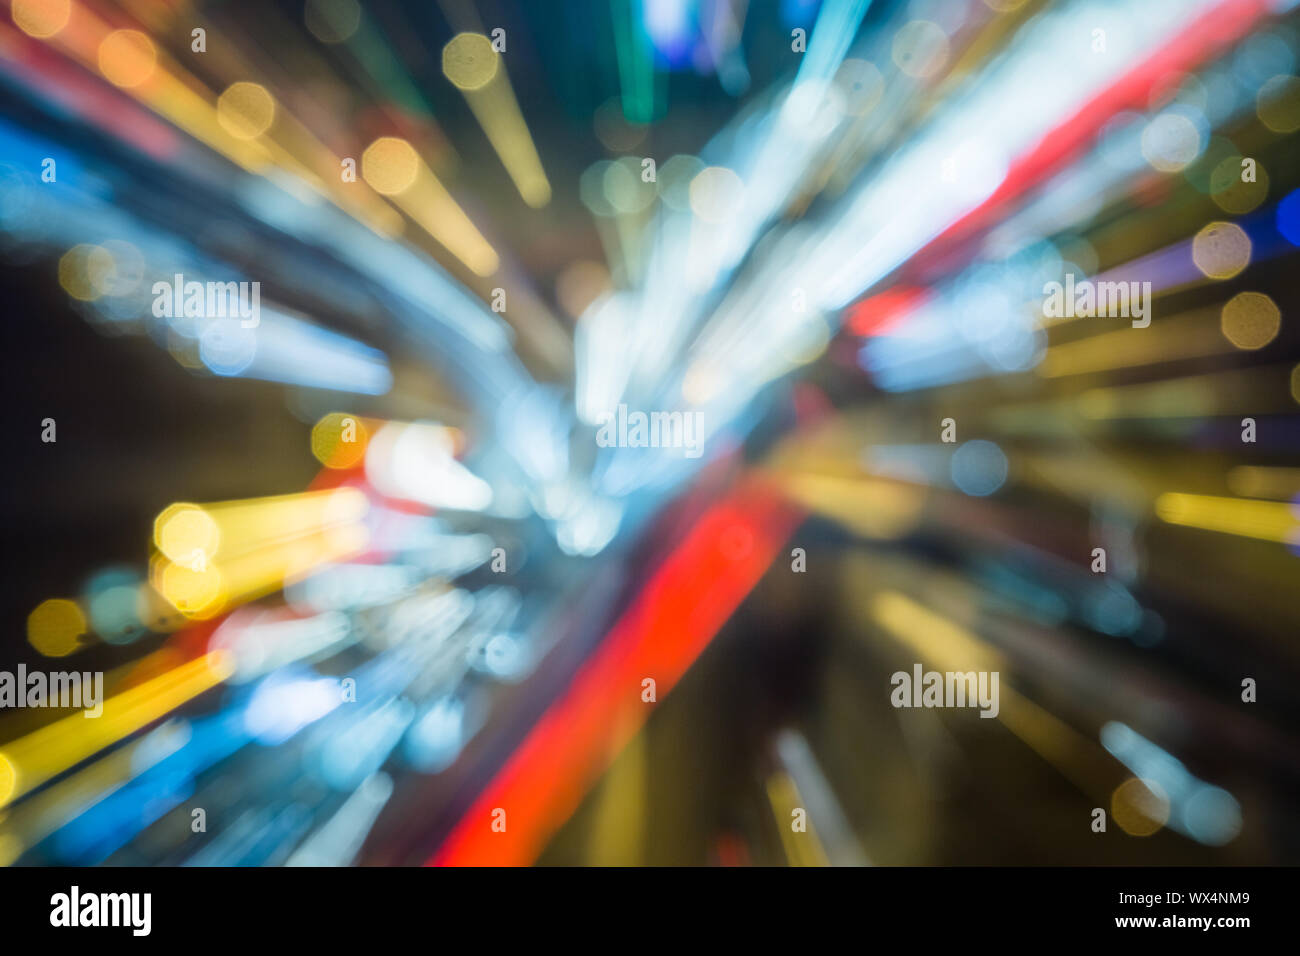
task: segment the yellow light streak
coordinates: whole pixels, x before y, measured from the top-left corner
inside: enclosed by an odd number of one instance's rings
[[[1226,353],[1230,351],[1217,328],[1204,322],[1211,314],[1217,318],[1217,310],[1205,310],[1187,321],[1196,323],[1190,327],[1183,322],[1142,330],[1121,329],[1050,347],[1035,371],[1040,376],[1050,378],[1114,370]]]
[[[150,568],[150,583],[168,602],[188,618],[208,619],[233,604],[264,595],[322,564],[363,552],[369,537],[361,521],[369,507],[365,493],[351,487],[324,491],[202,505],[181,502],[167,507],[154,522],[154,543],[161,555]]]
[[[365,516],[369,501],[361,490],[346,488],[204,504],[178,503],[168,506],[154,521],[154,543],[172,562],[191,563],[197,550],[202,558],[219,560],[268,543],[318,531],[329,526],[354,522]]]
[[[0,813],[0,866],[9,866],[23,853],[78,815],[93,801],[102,800],[158,761],[175,752],[188,738],[188,726],[183,722],[166,725],[154,732],[114,751],[14,808],[7,816]]]
[[[1300,523],[1290,503],[1170,492],[1160,495],[1155,501],[1155,512],[1162,521],[1172,524],[1283,543],[1295,540],[1300,536]]]
[[[217,651],[189,661],[137,686],[115,695],[105,702],[100,718],[88,718],[79,711],[13,741],[0,750],[0,808],[72,766],[137,731],[226,679],[233,673],[233,663],[225,652]]]
[[[1097,744],[1007,685],[1006,681],[1000,681],[998,721],[1084,792],[1095,798],[1110,791],[1118,767],[1113,759]],[[870,603],[870,615],[900,643],[908,647],[937,669],[963,672],[971,670],[1003,671],[1005,666],[1001,655],[975,633],[898,592],[886,590],[878,593]]]
[[[869,478],[847,478],[803,472],[777,477],[789,497],[810,509],[833,518],[855,531],[868,537],[886,539],[899,538],[913,529],[919,521],[927,493],[925,489],[895,481]]]
[[[465,32],[457,35],[444,47],[442,61],[444,74],[461,92],[525,202],[536,209],[550,202],[551,188],[500,57],[487,37],[478,33]]]
[[[305,184],[307,194],[324,197],[375,232],[387,238],[401,234],[402,217],[372,192],[356,183],[343,183],[339,174],[342,162],[293,118],[276,116],[275,126],[250,139],[234,135],[219,119],[218,97],[143,33],[115,30],[81,4],[72,4],[72,20],[46,40],[89,70],[98,70],[136,101],[250,173],[259,175],[276,166],[294,177],[281,185]],[[229,61],[231,44],[222,43],[212,27],[207,27],[214,62]],[[158,22],[156,7],[145,6],[135,11],[144,20],[165,29],[171,25]],[[235,122],[235,132],[257,131],[252,127]],[[133,34],[129,43],[124,43],[123,33]],[[257,118],[266,119],[264,110]]]
[[[829,860],[811,819],[807,814],[795,781],[785,772],[777,772],[768,778],[765,787],[788,863],[792,866],[806,867],[829,866]],[[805,832],[793,831],[794,809],[805,809]]]
[[[489,276],[499,268],[498,254],[411,145],[404,140],[394,137],[382,137],[368,147],[362,157],[362,176],[370,187],[385,195],[436,240],[479,276]]]

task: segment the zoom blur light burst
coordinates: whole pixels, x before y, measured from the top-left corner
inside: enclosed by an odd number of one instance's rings
[[[231,0],[6,0],[0,24],[0,281],[7,311],[6,628],[0,640],[0,863],[7,866],[690,865],[1268,865],[1300,863],[1300,286],[1300,12],[1290,0]]]

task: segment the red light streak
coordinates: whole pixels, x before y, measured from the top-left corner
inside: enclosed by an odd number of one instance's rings
[[[677,682],[759,580],[802,515],[766,483],[750,478],[723,500],[713,505],[657,570],[559,700],[555,701],[430,859],[431,865],[526,865],[533,862],[554,830],[575,810],[590,785],[646,719],[653,705],[641,702],[642,678],[654,677],[660,701]],[[498,807],[506,810],[506,832],[492,831],[492,811]]]

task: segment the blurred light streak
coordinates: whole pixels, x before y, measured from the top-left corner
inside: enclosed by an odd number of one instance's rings
[[[1269,11],[1267,0],[1222,0],[1207,3],[1147,3],[1139,10],[1133,6],[1125,12],[1130,21],[1125,31],[1110,30],[1113,43],[1116,34],[1140,29],[1145,37],[1164,44],[1135,67],[1094,93],[1064,121],[1040,134],[1035,145],[1008,167],[998,186],[931,239],[912,258],[908,274],[920,275],[936,262],[939,249],[968,240],[974,233],[987,228],[1015,201],[1083,151],[1110,118],[1125,109],[1142,109],[1149,101],[1154,87],[1170,74],[1188,72],[1237,44]],[[1079,23],[1068,28],[1080,36],[1089,36],[1095,16],[1094,8],[1079,5]],[[967,104],[967,115],[985,117],[992,112]],[[1071,108],[1064,105],[1044,115],[1059,115]],[[1124,62],[1111,52],[1109,57],[1091,59]],[[1023,141],[1027,127],[1012,142]],[[1040,48],[1037,55],[1046,55],[1046,49]],[[1064,19],[1058,29],[1066,29]],[[879,269],[871,275],[884,275]]]
[[[786,203],[809,164],[843,121],[842,95],[832,81],[870,5],[870,0],[826,0],[819,11],[806,52],[792,87],[779,95],[756,129],[745,153],[743,167],[734,171],[717,164],[737,180],[732,195],[718,197],[705,194],[710,209],[702,209],[696,198],[698,178],[691,185],[691,204],[700,227],[702,221],[712,223],[691,259],[696,271],[698,287],[710,287],[718,274],[734,269],[753,244],[760,231]],[[818,290],[817,283],[795,283],[806,289]],[[720,191],[713,183],[709,194]]]
[[[819,10],[807,51],[801,61],[794,86],[809,82],[825,83],[831,79],[843,61],[871,4],[871,0],[825,0]]]
[[[1283,543],[1300,542],[1300,517],[1292,503],[1168,492],[1157,497],[1154,508],[1156,515],[1166,523]]]
[[[919,521],[925,498],[924,491],[898,481],[839,477],[805,472],[776,476],[785,494],[810,511],[831,517],[858,533],[871,538],[889,540],[901,538],[915,528]]]
[[[229,123],[221,122],[219,103],[208,103],[211,93],[165,54],[150,77],[126,91],[186,132],[251,173],[266,173],[273,162],[316,192],[331,198],[341,209],[350,210],[380,234],[391,235],[396,227],[388,208],[376,203],[373,196],[344,188],[338,178],[339,158],[329,153],[302,125],[288,118],[267,134],[249,138],[240,127],[232,134]],[[451,212],[460,210],[454,203],[438,202],[436,178],[431,186],[421,189],[412,199],[412,217],[428,226],[434,205],[441,216],[453,220],[451,228],[428,231],[459,256],[469,256],[471,268],[494,270],[481,248],[485,245],[467,219],[454,217]],[[81,43],[64,48],[91,69],[98,63],[98,48],[110,31],[90,14],[79,18]],[[289,148],[280,145],[277,136],[289,140]],[[215,50],[225,46],[214,35]],[[243,87],[258,86],[242,82]]]
[[[1237,800],[1227,791],[1204,782],[1190,773],[1182,762],[1123,723],[1110,721],[1101,728],[1100,740],[1106,749],[1127,766],[1139,779],[1156,783],[1170,802],[1169,826],[1201,843],[1216,846],[1231,842],[1240,832],[1242,824],[1241,807]]]
[[[542,361],[560,380],[568,380],[572,374],[574,360],[571,329],[568,323],[561,320],[539,294],[530,277],[517,267],[508,264],[505,284],[497,287],[507,290],[511,307],[503,313],[504,317],[519,333],[522,342],[530,352]]]
[[[507,865],[531,863],[554,828],[570,814],[619,742],[608,739],[611,727],[627,735],[649,712],[638,696],[642,678],[654,675],[661,696],[670,690],[760,578],[799,519],[799,513],[762,483],[751,480],[711,507],[651,577],[640,594],[576,676],[564,696],[554,702],[483,793],[479,795],[429,862],[435,865]],[[508,832],[492,833],[492,809],[507,808]],[[742,546],[726,549],[727,539]]]
[[[381,772],[375,772],[360,783],[344,805],[319,829],[307,838],[284,865],[319,867],[349,865],[360,850],[366,835],[394,790],[392,778]]]
[[[639,14],[646,0],[609,0],[621,89],[623,114],[629,123],[648,124],[658,118],[663,109],[656,101],[657,80],[651,38],[640,27],[642,18]]]
[[[201,560],[213,560],[237,555],[256,548],[318,532],[332,526],[357,522],[366,514],[369,504],[364,493],[353,487],[198,505],[180,502],[169,506],[155,519],[153,539],[155,546],[172,561],[187,562],[194,560],[196,551]]]
[[[627,742],[618,753],[609,755],[610,766],[594,789],[592,799],[596,801],[595,820],[586,841],[586,863],[595,866],[632,866],[645,865],[648,850],[647,831],[649,753],[648,734],[634,729],[625,734],[615,734],[616,739],[627,738]]]
[[[800,310],[791,297],[786,304],[772,304],[748,313],[749,320],[714,322],[703,330],[692,347],[690,361],[681,377],[680,393],[672,399],[695,405],[703,417],[702,422],[710,435],[740,417],[757,391],[766,384],[818,359],[829,344],[831,331],[828,316],[818,310]],[[735,302],[743,310],[761,300],[764,290],[755,282]]]
[[[1115,771],[1101,748],[1052,713],[1002,683],[1000,687],[1001,705],[998,719],[1024,743],[1092,799],[1104,799],[1109,781],[1115,778]]]
[[[895,639],[938,669],[956,672],[979,670],[1006,673],[1006,659],[980,636],[950,618],[934,612],[901,592],[882,590],[870,599],[869,610],[870,616]],[[1000,680],[998,721],[1088,795],[1097,798],[1107,793],[1114,773],[1101,748],[1057,717],[1014,690],[1006,680]]]
[[[1236,466],[1228,474],[1227,479],[1230,490],[1236,495],[1244,497],[1288,500],[1300,495],[1300,468],[1253,466]]]
[[[686,64],[691,51],[691,41],[696,28],[695,18],[698,0],[641,0],[641,27],[650,38],[658,54],[670,67],[677,68]]]
[[[299,840],[310,824],[310,816],[302,804],[294,803],[286,807],[272,806],[245,811],[222,827],[221,831],[199,850],[179,865],[189,867],[202,867],[266,865],[259,857],[268,842],[276,842],[287,836],[291,845]]]
[[[202,620],[214,617],[229,607],[279,590],[285,582],[312,572],[316,567],[364,553],[368,539],[366,529],[358,523],[345,523],[319,531],[272,543],[213,562],[196,571],[189,562],[158,561],[151,569],[151,583],[185,617]]]
[[[711,0],[704,15],[706,20],[702,27],[708,45],[709,55],[724,90],[733,97],[743,94],[749,87],[751,80],[750,72],[745,61],[742,39],[749,0]]]
[[[344,702],[339,679],[331,677],[320,678],[303,676],[291,670],[278,671],[259,683],[244,709],[244,722],[247,733],[264,746],[276,746],[287,741],[303,728],[328,714]]]
[[[858,258],[880,262],[880,249],[873,244],[883,242],[881,228],[873,224],[883,221],[888,224],[883,228],[885,235],[892,229],[913,228],[917,220],[915,215],[907,217],[906,222],[890,216],[885,207],[897,205],[891,199],[886,201],[882,178],[878,177],[867,184],[861,192],[857,203],[846,218],[837,224],[832,234],[843,234],[845,245],[857,249],[861,247],[860,235],[874,228],[875,234],[867,248],[858,253]],[[983,189],[981,176],[992,171],[985,161],[990,157],[973,154],[961,158],[959,165],[971,172],[981,174],[965,184],[955,183],[951,186],[940,182],[936,191],[924,193],[921,199],[911,201],[934,204],[941,201],[945,193],[953,193],[945,202],[949,210],[961,201],[962,192],[973,190],[978,193]],[[929,154],[924,152],[922,145],[914,145],[906,159],[901,156],[896,157],[886,169],[885,183],[897,181],[899,194],[913,191],[911,185],[904,186],[904,181],[913,182],[918,168],[927,172],[931,167]],[[988,81],[981,87],[979,103],[988,100],[989,108],[976,108],[971,102],[964,105],[968,108],[956,125],[975,123],[970,117],[999,116],[1005,123],[1024,125],[1021,113],[1009,113],[1000,107],[993,105],[993,101],[1008,99],[998,93],[1003,89],[998,81]],[[950,380],[954,375],[969,376],[975,370],[968,358],[960,362],[954,357],[952,368],[941,375],[931,372],[926,379],[905,384],[901,380],[886,385],[891,388],[912,387]],[[1000,82],[1013,85],[1022,92],[1034,86],[1033,82],[1015,82],[1017,70],[1029,72],[1033,59],[1025,55],[1014,61],[1015,68],[1003,67],[997,75]],[[822,288],[827,278],[811,263],[818,257],[805,255],[813,272],[805,271],[787,277],[786,281],[804,288]],[[922,143],[934,144],[942,138],[948,142],[964,143],[961,128],[948,129],[954,123],[940,123]],[[909,242],[898,245],[901,255],[896,259],[887,255],[885,265],[877,266],[873,276],[882,277],[914,247]],[[831,239],[823,239],[816,248],[825,260],[832,263],[841,263],[844,257],[831,247],[835,244]],[[1166,30],[1171,28],[1169,21],[1174,14],[1173,5],[1165,4],[1157,8],[1153,6],[1148,15],[1158,20]],[[1055,156],[1052,139],[1062,132],[1059,128],[1042,140],[1046,145],[1040,147],[1041,156],[1053,156],[1057,165],[1064,161],[1065,156]],[[1093,134],[1094,130],[1077,117],[1073,122],[1079,126],[1076,136],[1081,147]],[[1069,42],[1064,33],[1051,33],[1051,29],[1043,27],[1054,38],[1047,48]],[[1008,138],[1014,142],[1021,141],[1028,142],[1026,130],[1022,130],[1012,135],[1009,131]],[[1203,23],[1196,36],[1204,40],[1205,27]],[[1154,83],[1158,76],[1146,76],[1146,82]],[[934,166],[939,167],[941,157],[934,156]],[[876,199],[880,200],[880,209],[870,203]],[[833,304],[839,301],[837,294],[829,300]],[[1059,97],[1062,91],[1045,91]],[[1089,65],[1091,70],[1106,69],[1095,65]],[[1024,353],[1024,345],[1016,345],[1019,352]],[[1044,91],[1035,91],[1038,97],[1045,95]],[[1055,28],[1058,32],[1063,27],[1058,23]],[[951,262],[945,262],[945,268],[951,268]],[[873,280],[868,280],[863,284],[870,286]]]
[[[371,278],[391,297],[392,319],[405,328],[451,371],[455,372],[471,400],[515,387],[525,371],[509,351],[513,332],[476,297],[429,258],[411,248],[388,241],[373,232],[346,229],[347,221],[305,204],[284,192],[277,197],[286,208],[274,221],[278,228],[295,227],[294,231],[306,235]],[[268,215],[265,199],[255,204],[262,216]]]
[[[446,429],[438,425],[389,423],[383,426],[371,439],[366,455],[366,475],[375,489],[386,496],[420,502],[431,506],[466,511],[484,511],[493,501],[492,488],[453,457],[454,446]]]
[[[229,680],[233,684],[243,683],[302,660],[312,660],[333,654],[357,641],[360,635],[353,634],[347,616],[338,612],[327,612],[307,618],[286,618],[284,614],[245,608],[237,610],[226,618],[213,633],[208,644],[209,651],[229,653],[228,659],[233,665]]]
[[[930,290],[920,287],[893,287],[859,301],[850,308],[844,324],[847,330],[854,335],[865,336],[886,333],[895,325],[905,320],[915,310],[927,304],[931,297]]]
[[[61,863],[73,865],[97,864],[194,793],[196,776],[233,754],[248,742],[239,723],[239,714],[228,712],[189,721],[187,736],[179,746],[139,772],[135,778],[105,796],[54,834],[51,840],[51,852]]]
[[[797,786],[788,773],[783,771],[771,775],[766,782],[765,788],[788,865],[799,867],[822,867],[830,865],[826,852],[811,815],[807,815],[805,821],[806,831],[795,832],[792,827],[793,815],[796,809],[804,809],[804,801]]]
[[[444,697],[434,700],[413,722],[403,743],[403,754],[408,764],[422,772],[437,773],[454,762],[465,742],[476,728],[464,700]]]
[[[802,799],[798,805],[806,809],[809,821],[815,821],[818,829],[825,837],[821,851],[827,863],[834,866],[871,866],[860,846],[852,827],[846,818],[840,802],[817,760],[807,739],[797,731],[786,729],[777,734],[775,749],[777,758],[794,789]],[[789,814],[785,819],[776,821],[783,834],[789,829]]]
[[[832,17],[866,3],[824,3],[813,44],[792,87],[757,96],[702,152],[661,162],[658,189],[646,188],[634,158],[590,165],[581,188],[608,248],[616,293],[578,296],[573,405],[564,369],[539,386],[523,363],[565,344],[530,327],[533,300],[509,293],[521,339],[474,294],[401,236],[400,202],[427,176],[428,128],[412,132],[400,60],[354,7],[373,44],[349,50],[380,91],[368,104],[334,79],[320,52],[243,47],[213,31],[201,84],[167,58],[196,12],[126,0],[157,44],[152,74],[119,46],[129,18],[114,15],[94,47],[75,22],[47,45],[0,24],[0,56],[53,122],[47,135],[4,134],[3,252],[59,257],[62,287],[98,331],[148,331],[190,370],[247,376],[257,359],[272,364],[268,379],[332,391],[349,381],[386,394],[394,382],[385,356],[350,338],[295,340],[200,323],[152,324],[127,286],[157,272],[241,276],[209,253],[255,266],[282,301],[384,335],[401,367],[402,391],[366,408],[359,448],[344,450],[336,416],[311,449],[334,472],[319,481],[394,497],[339,530],[293,529],[294,544],[255,537],[195,572],[193,554],[153,558],[150,578],[201,617],[284,585],[286,596],[168,640],[169,661],[201,644],[231,651],[236,680],[271,679],[229,690],[222,723],[97,806],[34,853],[94,863],[198,791],[236,797],[243,805],[189,862],[238,864],[288,858],[299,839],[395,757],[429,774],[449,764],[482,723],[463,682],[516,681],[539,661],[533,614],[549,593],[536,571],[587,565],[564,557],[622,551],[696,468],[635,449],[591,449],[589,426],[613,403],[700,410],[722,454],[786,410],[786,386],[758,391],[833,346],[836,366],[853,345],[877,389],[868,435],[841,446],[833,463],[796,455],[766,476],[786,496],[892,551],[932,547],[960,565],[912,598],[911,628],[960,635],[1030,659],[1030,636],[1064,660],[1075,628],[1149,648],[1164,630],[1163,602],[1179,582],[1158,555],[1166,540],[1186,540],[1190,562],[1220,545],[1149,532],[1151,507],[1269,540],[1292,540],[1296,522],[1207,505],[1241,500],[1158,492],[1173,486],[1262,497],[1279,509],[1297,492],[1289,469],[1242,465],[1235,414],[1263,415],[1257,455],[1285,453],[1300,387],[1295,363],[1202,372],[1252,361],[1267,332],[1204,303],[1239,293],[1226,268],[1197,269],[1192,233],[1229,213],[1231,234],[1250,243],[1251,286],[1268,288],[1300,236],[1293,191],[1274,210],[1258,207],[1269,190],[1290,189],[1287,144],[1256,122],[1254,88],[1296,65],[1291,23],[1259,35],[1201,73],[1156,78],[1089,130],[1075,122],[1148,66],[1115,80],[1205,3],[1033,3],[1000,18],[975,7],[891,5],[860,43]],[[541,788],[522,835],[491,834],[481,805],[439,852],[531,857],[591,776],[636,731],[646,707],[627,708],[648,661],[694,656],[716,617],[708,589],[734,587],[701,559],[660,608],[646,591],[616,622],[608,642],[580,678],[491,785],[515,810]],[[164,165],[79,145],[68,127],[84,121],[78,63],[131,90],[180,83],[202,100],[221,134],[241,140],[214,94],[255,80],[270,106],[252,132],[256,176],[155,123],[173,143]],[[1138,337],[1099,322],[1041,329],[1041,282],[1069,270],[1098,279],[1143,278],[1159,292],[1201,296]],[[1090,794],[1115,791],[1110,759],[1066,721],[1004,687],[1003,723]],[[77,613],[105,641],[184,625],[136,574],[85,586]],[[659,36],[671,62],[693,38],[696,72],[723,71],[710,34],[735,4],[681,2]],[[623,85],[660,114],[666,85],[641,28],[656,10],[628,0],[622,38],[643,75]],[[340,185],[337,157],[375,137],[397,143],[412,176]],[[866,343],[828,342],[839,319],[826,280],[865,248],[871,282],[842,319]],[[1108,547],[1114,575],[1099,584],[1048,544],[1085,530]],[[451,579],[485,563],[500,534],[518,588],[459,591]],[[1221,3],[1156,55],[1226,47],[1204,24],[1222,9],[1243,20],[1265,6]],[[340,792],[313,804],[264,793],[301,773],[301,759]],[[1237,174],[1238,151],[1260,157],[1261,186],[1229,202],[1209,181]],[[212,206],[165,223],[142,193],[192,190]],[[200,787],[197,774],[259,734],[270,745],[316,723],[289,751],[252,749]],[[302,665],[324,662],[357,677],[362,706],[323,707],[337,684]],[[902,55],[911,33],[963,60],[945,77]],[[1233,567],[1260,592],[1283,579],[1290,557],[1273,549],[1257,569]],[[961,445],[912,444],[953,408],[964,413]],[[1111,36],[1110,63],[1077,64],[1095,15]],[[323,850],[320,860],[352,861],[374,815]],[[660,143],[665,128],[598,137],[613,153]],[[1074,137],[1062,157],[1036,136],[1076,108],[1084,92],[1094,99],[1057,128]],[[291,409],[309,426],[334,403],[289,388]],[[990,493],[1014,470],[1016,482],[994,506],[917,485]],[[154,122],[118,91],[96,81],[103,107]],[[59,157],[59,189],[45,189],[29,171],[45,154]],[[1185,378],[1151,382],[1164,363],[1214,357]],[[448,407],[442,381],[420,382],[428,367],[444,372],[466,409]],[[1064,377],[1143,368],[1093,387]],[[223,534],[205,536],[198,518],[199,557],[214,557]],[[462,430],[384,420],[389,417],[455,420]],[[158,852],[164,824],[128,852]],[[1289,326],[1279,323],[1270,356],[1291,345]],[[967,386],[931,395],[896,394],[965,381]],[[420,448],[397,454],[400,436],[420,433]],[[1003,615],[1040,623],[1043,629],[1004,627]],[[98,764],[20,803],[15,814]],[[357,468],[385,427],[387,447]],[[272,41],[290,23],[270,9]],[[1010,183],[1037,156],[1037,178]],[[739,553],[754,541],[723,527]],[[492,50],[486,82],[496,82],[501,58]],[[587,719],[566,742],[565,716]],[[1209,599],[1235,614],[1227,590]],[[957,183],[940,170],[959,159]]]
[[[1286,371],[1282,366],[1263,366],[1245,370],[1238,369],[1169,379],[1154,382],[1086,390],[1072,399],[1082,417],[1089,419],[1121,419],[1210,418],[1215,416],[1238,414],[1253,415],[1293,411],[1284,387],[1270,388],[1270,378],[1282,379]]]
[[[627,311],[631,297],[615,294],[597,299],[579,319],[574,333],[575,367],[575,399],[578,418],[590,425],[598,425],[601,417],[617,407],[627,387],[631,370],[623,355],[622,343],[626,340],[631,318]]]
[[[198,336],[200,355],[205,366],[216,375],[243,377],[359,394],[378,395],[387,393],[394,382],[384,354],[338,333],[326,330],[273,308],[262,306],[259,326],[245,329],[238,318],[208,319]]]
[[[470,618],[479,602],[476,596],[462,589],[441,587],[431,591],[421,592],[391,606],[381,646],[397,651],[387,656],[381,655],[365,665],[368,686],[364,688],[365,693],[379,695],[397,693],[406,687],[414,677],[409,671],[410,661],[421,655],[437,655],[442,644]]]
[[[962,672],[970,670],[999,671],[1003,669],[1003,658],[984,640],[950,619],[929,609],[903,594],[895,591],[885,590],[872,597],[870,603],[872,618],[890,634],[922,653],[926,660],[945,670]]]
[[[394,137],[381,137],[369,145],[362,157],[362,176],[368,184],[404,211],[424,230],[479,276],[487,276],[496,272],[501,262],[497,253],[435,174],[407,141]]]
[[[544,207],[551,199],[551,188],[506,73],[504,64],[488,38],[480,34],[462,33],[452,39],[444,48],[442,56],[443,73],[461,92],[525,202],[533,208]]]
[[[628,385],[641,393],[660,386],[701,308],[691,286],[698,266],[691,254],[703,226],[692,213],[692,194],[695,181],[706,166],[697,156],[677,153],[658,168],[659,203],[647,238],[640,245],[648,257],[645,263],[624,263],[620,244],[610,239],[608,225],[601,231],[602,239],[614,252],[607,251],[615,284],[632,285],[634,276],[639,280],[637,289],[613,293],[627,323],[631,346],[620,354],[615,351],[607,360],[618,376],[628,375]],[[601,195],[593,210],[599,231],[609,220],[595,207],[614,209]]]
[[[1046,378],[1103,372],[1223,354],[1231,350],[1217,327],[1217,309],[1203,309],[1181,316],[1170,316],[1148,328],[1135,331],[1127,328],[1091,336],[1085,339],[1049,347],[1036,372]]]
[[[527,477],[544,488],[564,480],[569,474],[569,435],[573,425],[573,418],[568,399],[559,389],[549,385],[519,388],[504,398],[495,411],[492,421],[496,432],[503,444],[510,448],[514,457]]]
[[[381,103],[389,98],[403,111],[403,120],[409,115],[417,118],[427,129],[431,139],[436,141],[440,158],[449,166],[457,161],[454,150],[434,117],[432,107],[403,66],[402,61],[370,14],[357,3],[353,8],[356,13],[355,23],[348,23],[347,4],[313,2],[304,11],[307,27],[324,43],[344,43],[353,56],[366,86],[374,89]],[[318,33],[313,29],[313,19],[317,28],[326,27]],[[385,103],[383,108],[393,110]]]
[[[151,565],[150,582],[184,616],[201,619],[213,617],[233,602],[241,602],[278,589],[285,582],[325,564],[364,552],[369,534],[361,521],[369,507],[365,494],[354,488],[339,489],[200,506],[183,502],[169,506],[155,520],[154,543],[161,553]]]
[[[618,502],[591,496],[576,501],[574,506],[561,515],[556,527],[556,540],[562,551],[567,554],[589,557],[599,553],[612,541],[618,529],[626,507]]]
[[[327,784],[337,790],[348,790],[360,785],[366,778],[377,772],[400,742],[415,718],[414,705],[403,696],[371,703],[344,726],[334,728],[327,739],[317,741],[310,762],[315,773]],[[326,701],[322,701],[310,711],[314,714]],[[336,704],[342,695],[334,695]]]
[[[415,566],[400,564],[337,564],[324,567],[304,579],[288,584],[285,589],[286,600],[292,605],[313,611],[351,610],[391,603],[413,589],[423,577]],[[481,553],[485,561],[490,549],[491,539],[481,535],[484,540]],[[448,544],[458,544],[460,539],[447,535]]]
[[[634,278],[639,278],[640,263],[633,261],[623,248],[624,242],[638,238],[629,234],[626,225],[617,218],[617,212],[606,196],[604,181],[606,171],[614,165],[611,160],[598,160],[585,170],[579,180],[579,197],[592,216],[614,286],[632,285]]]
[[[515,358],[499,354],[510,344],[510,331],[476,299],[432,262],[369,231],[348,230],[352,222],[322,206],[312,207],[277,189],[273,195],[284,208],[272,218],[276,227],[310,232],[313,241],[320,242],[364,272],[369,273],[395,300],[394,317],[425,342],[438,330],[438,359],[448,361],[474,400],[485,391],[512,389],[525,373]],[[309,364],[294,365],[285,350],[298,346],[312,350],[347,383],[363,392],[384,392],[391,380],[381,356],[351,340],[305,326],[275,310],[269,310],[267,344],[258,358],[256,329],[217,327],[207,341],[208,358],[223,372],[237,372],[248,363],[269,378],[286,378],[316,387],[331,387]],[[28,229],[56,230],[77,234],[86,228],[117,229],[125,216],[96,197],[77,189],[78,163],[51,144],[34,141],[27,133],[16,134],[20,148],[34,153],[33,168],[43,155],[59,156],[61,189],[51,192],[34,185],[31,196],[42,208],[28,210],[32,217],[18,222],[25,236]],[[164,247],[169,258],[175,255],[171,245],[152,237],[135,237],[151,260]],[[158,272],[195,271],[189,262],[170,262]],[[263,218],[275,207],[262,202],[256,208]],[[57,214],[45,205],[57,205]]]
[[[404,516],[404,520],[382,518],[371,532],[371,553],[391,559],[400,556],[411,575],[417,573],[455,577],[488,562],[495,541],[488,535],[479,533],[466,535],[446,534],[439,531],[440,525],[432,519]],[[325,602],[327,607],[354,594],[363,604],[377,589],[385,587],[374,575],[366,576],[359,571],[354,575],[340,575],[340,590],[328,599],[316,587],[309,585],[304,590],[304,600]],[[395,579],[384,579],[395,587]],[[332,570],[327,568],[324,573],[328,576]]]
[[[602,202],[597,213],[597,223],[612,222],[618,241],[616,254],[622,262],[621,276],[627,285],[635,287],[643,280],[647,243],[654,240],[654,233],[648,228],[657,196],[656,186],[643,180],[641,163],[634,157],[622,157],[612,162],[599,162],[593,168],[599,170],[599,186]]]
[[[125,91],[156,113],[249,172],[256,172],[270,162],[270,156],[259,143],[243,141],[227,132],[218,121],[216,106],[207,99],[208,93],[198,81],[165,54],[160,54],[156,68],[143,82]],[[83,4],[78,4],[72,28],[61,32],[49,42],[74,58],[89,70],[98,71],[100,46],[112,31],[109,26]]]
[[[895,445],[876,443],[865,448],[859,458],[862,467],[873,475],[904,482],[941,487],[951,487],[951,459],[955,449],[946,443]]]
[[[17,805],[0,819],[0,866],[9,866],[24,852],[130,781],[182,747],[189,740],[189,728],[185,722],[169,721],[138,740],[109,754]]]
[[[391,236],[400,231],[401,219],[372,193],[343,185],[338,176],[340,160],[287,110],[275,109],[275,124],[257,139],[273,163],[293,177],[296,186],[326,197],[380,235]],[[199,24],[208,32],[211,52],[205,54],[206,63],[216,66],[212,73],[225,79],[228,88],[217,101],[217,123],[236,140],[246,139],[237,125],[232,129],[229,122],[222,122],[221,102],[233,89],[257,87],[269,96],[265,89],[246,80],[254,68],[240,53],[236,44],[228,41],[213,25],[189,15],[178,25],[171,11],[134,1],[131,5],[136,16],[149,23],[161,36],[181,25],[186,31]],[[269,175],[270,169],[260,169]]]
[[[224,653],[216,652],[207,654],[172,669],[139,685],[114,695],[104,702],[101,717],[89,721],[80,713],[65,717],[5,745],[0,751],[0,807],[4,806],[77,763],[131,734],[228,678],[232,672],[232,663]]]
[[[0,23],[0,58],[7,76],[21,84],[36,97],[56,104],[61,111],[75,115],[88,124],[157,160],[168,161],[181,151],[181,140],[172,129],[138,106],[119,90],[106,88],[78,68],[55,54],[47,45],[17,34],[4,23]]]

